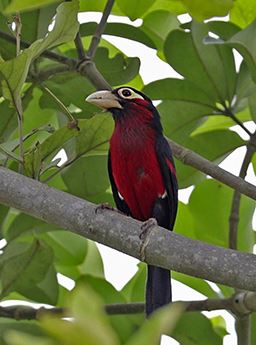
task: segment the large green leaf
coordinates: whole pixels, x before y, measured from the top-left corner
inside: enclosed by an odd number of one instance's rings
[[[45,299],[42,299],[37,292],[40,290],[39,284],[43,282],[45,278],[46,278],[53,260],[53,253],[50,247],[41,241],[35,239],[32,243],[26,242],[20,242],[14,241],[8,244],[0,258],[0,264],[1,270],[0,274],[1,278],[1,293],[2,297],[7,295],[10,291],[16,291],[29,298],[31,298],[44,303],[49,303],[49,298]],[[55,276],[55,282],[56,280],[56,274]]]
[[[135,57],[126,57],[120,53],[111,58],[108,57],[108,50],[105,48],[98,48],[95,58],[95,62],[99,70],[112,86],[125,84],[132,80],[138,74],[140,65],[140,60]]]
[[[214,0],[210,1],[200,0],[181,0],[182,2],[185,6],[190,15],[194,18],[199,21],[201,21],[208,18],[218,16],[226,16],[231,8],[232,8],[234,1],[232,0]]]
[[[210,243],[222,246],[228,247],[229,225],[229,220],[231,208],[232,197],[233,193],[231,189],[213,180],[207,180],[196,186],[191,195],[189,205],[194,222],[194,229],[197,239]],[[255,206],[252,200],[242,195],[240,210],[239,210],[240,220],[238,230],[238,245],[240,250],[251,251],[254,244],[254,239],[251,221]]]
[[[204,344],[211,345],[222,345],[223,336],[221,336],[215,331],[211,322],[207,317],[200,313],[184,313],[173,332],[172,336],[183,345],[206,345]]]
[[[74,163],[62,173],[63,179],[67,187],[69,192],[75,195],[95,203],[108,202],[112,200],[111,192],[106,192],[110,185],[107,172],[107,155],[99,155],[97,156],[90,156],[81,158]]]
[[[27,76],[30,64],[37,57],[45,50],[60,44],[74,39],[78,29],[77,13],[78,9],[78,1],[72,0],[74,1],[62,3],[57,9],[54,28],[42,39],[35,41],[30,47],[26,49],[17,57],[11,60],[0,63],[0,73],[4,80],[3,85],[3,90],[5,97],[15,102],[16,97],[20,94],[23,85]]]
[[[144,26],[140,27],[136,27],[128,24],[122,23],[107,23],[104,33],[104,34],[109,35],[113,35],[113,36],[125,38],[140,42],[151,48],[155,48],[155,44],[153,39],[150,37],[149,33],[145,30]],[[97,25],[97,23],[93,22],[89,22],[85,23],[82,23],[79,30],[82,37],[89,36],[93,35],[96,29]]]
[[[134,20],[141,17],[153,4],[154,2],[154,0],[117,0],[116,2],[118,6],[122,11],[125,15],[126,15],[132,20]]]
[[[49,232],[43,235],[45,242],[51,247],[54,252],[55,260],[57,264],[72,266],[81,264],[84,260],[87,252],[87,240],[80,236],[70,232],[66,231],[52,231],[54,232]]]
[[[152,12],[145,16],[141,28],[154,42],[156,47],[158,51],[162,53],[163,47],[164,42],[168,34],[173,30],[178,28],[180,24],[176,16],[167,11],[161,10]]]
[[[230,20],[238,25],[242,28],[244,28],[248,25],[254,20],[255,20],[256,14],[256,5],[255,1],[249,0],[236,0],[233,7],[230,12]]]
[[[176,71],[192,82],[207,95],[208,98],[211,99],[213,104],[219,103],[224,104],[227,100],[230,104],[233,100],[236,78],[234,59],[231,49],[218,50],[220,47],[204,44],[204,39],[208,33],[208,29],[207,24],[200,24],[192,21],[191,32],[180,31],[178,30],[173,31],[169,34],[165,43],[164,51],[166,59]]]
[[[71,316],[74,318],[72,322],[66,320],[54,318],[48,318],[43,320],[43,327],[51,336],[54,339],[59,343],[63,345],[85,345],[85,341],[87,345],[96,345],[100,344],[109,345],[116,345],[120,344],[118,340],[117,336],[111,327],[108,319],[103,310],[103,306],[102,301],[98,295],[86,285],[86,288],[77,290],[73,293],[73,298],[69,301]]]
[[[4,8],[4,13],[7,14],[13,13],[21,11],[28,10],[32,9],[37,8],[51,4],[55,2],[60,2],[57,0],[39,0],[35,2],[34,0],[23,0],[22,2],[18,0],[12,0],[7,4],[9,5]]]
[[[10,319],[5,318],[1,318],[0,321],[0,341],[1,345],[13,345],[13,344],[10,340],[10,333],[14,334],[15,331],[20,332],[18,333],[23,332],[27,334],[30,334],[34,336],[42,336],[43,332],[39,326],[35,321],[29,320],[18,320],[18,321]]]

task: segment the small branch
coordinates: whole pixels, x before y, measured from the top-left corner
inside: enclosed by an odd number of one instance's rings
[[[249,183],[238,177],[228,172],[221,168],[217,165],[204,158],[196,153],[186,148],[167,138],[169,144],[173,152],[174,156],[184,164],[189,165],[206,174],[225,184],[230,187],[255,200],[256,200],[256,187],[250,183]]]
[[[78,32],[75,39],[75,43],[78,55],[79,60],[82,60],[86,58],[85,50],[84,49],[80,34],[80,32]]]
[[[238,232],[239,216],[240,203],[241,199],[241,194],[239,191],[235,190],[233,196],[231,211],[229,219],[229,247],[232,249],[237,249],[237,236]],[[256,137],[256,134],[253,134],[246,148],[246,152],[244,157],[240,171],[239,176],[241,179],[245,179],[248,168],[255,151],[255,146],[254,142]]]
[[[114,2],[114,0],[108,0],[105,7],[100,21],[92,38],[92,40],[88,50],[87,55],[86,53],[88,59],[93,60],[94,57],[99,43],[102,35],[104,32],[107,22],[107,20],[111,12]]]
[[[251,316],[249,315],[244,315],[236,318],[235,326],[237,335],[238,342],[236,343],[239,345],[251,345]]]
[[[196,301],[178,301],[173,303],[182,303],[186,304],[186,312],[193,312],[210,311],[219,310],[231,310],[236,316],[239,312],[241,319],[245,319],[252,312],[256,311],[256,293],[251,292],[249,298],[250,300],[254,300],[249,312],[245,306],[248,301],[246,295],[239,302],[240,306],[237,305],[237,295],[224,299],[208,299]],[[16,305],[4,307],[0,306],[0,317],[4,317],[19,320],[29,320],[40,319],[42,316],[51,314],[62,317],[68,317],[69,315],[68,309],[64,308],[46,308],[42,307],[37,309],[29,306]],[[108,304],[103,307],[108,315],[124,315],[144,313],[145,307],[144,302],[135,302],[131,303],[120,303]]]

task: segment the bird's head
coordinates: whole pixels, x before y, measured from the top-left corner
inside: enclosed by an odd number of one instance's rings
[[[149,122],[153,122],[161,130],[159,115],[150,98],[145,95],[141,92],[131,87],[126,86],[122,86],[111,91],[109,90],[103,90],[95,92],[90,95],[86,98],[86,101],[99,107],[107,111],[111,112],[116,122],[120,120],[133,118],[142,121]]]

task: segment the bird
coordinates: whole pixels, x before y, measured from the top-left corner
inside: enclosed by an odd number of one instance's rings
[[[132,87],[124,86],[109,90],[102,90],[94,92],[87,97],[86,101],[99,107],[112,114],[115,125],[110,141],[108,157],[108,172],[114,200],[119,211],[147,224],[148,220],[155,219],[158,225],[167,229],[173,230],[177,212],[178,200],[178,186],[174,161],[171,149],[164,136],[159,114],[149,97]],[[145,299],[145,310],[147,318],[156,310],[172,301],[171,275],[169,270],[151,265],[147,265],[147,275]]]

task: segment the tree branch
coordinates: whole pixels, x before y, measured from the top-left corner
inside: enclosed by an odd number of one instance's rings
[[[210,245],[178,235],[160,227],[156,226],[149,232],[143,244],[139,237],[142,223],[113,211],[103,210],[96,212],[96,205],[64,192],[57,190],[39,182],[2,167],[0,167],[0,202],[4,204],[15,208],[30,215],[43,220],[48,223],[54,224],[61,228],[69,230],[82,236],[106,245],[139,259],[141,246],[144,245],[145,262],[162,267],[230,286],[246,290],[256,291],[256,256],[252,254],[242,253],[232,250]]]
[[[167,138],[167,139],[175,157],[183,163],[189,165],[206,174],[227,185],[232,188],[249,197],[256,200],[256,187],[250,183],[246,182],[241,178],[234,175],[221,168],[217,165],[213,163],[194,152],[186,148]]]
[[[102,35],[105,29],[107,22],[107,20],[111,12],[114,2],[114,0],[108,0],[104,9],[102,15],[101,19],[92,38],[87,54],[86,54],[88,59],[93,60],[94,57],[99,43]]]
[[[233,196],[233,197],[230,216],[229,221],[230,228],[229,231],[229,248],[233,249],[237,249],[237,237],[238,231],[239,217],[239,213],[241,197],[241,193],[237,190],[235,190]],[[256,133],[254,133],[251,137],[251,138],[246,148],[246,152],[243,160],[239,175],[240,178],[244,180],[250,163],[255,151]]]
[[[244,293],[243,299],[237,295],[224,299],[208,299],[196,301],[179,301],[177,302],[186,304],[186,312],[192,312],[210,311],[219,310],[229,310],[238,316],[238,314],[243,318],[247,317],[252,312],[256,311],[256,295],[255,291],[250,293]],[[59,316],[69,316],[69,311],[65,308],[44,308],[46,307],[35,308],[30,306],[16,305],[4,307],[0,305],[0,317],[10,318],[18,320],[30,320],[39,319],[43,316],[48,314]],[[106,313],[110,315],[124,315],[144,313],[145,307],[144,302],[135,302],[131,303],[120,303],[108,304],[104,306]],[[249,311],[246,307],[249,306]],[[249,303],[253,300],[252,304]]]

